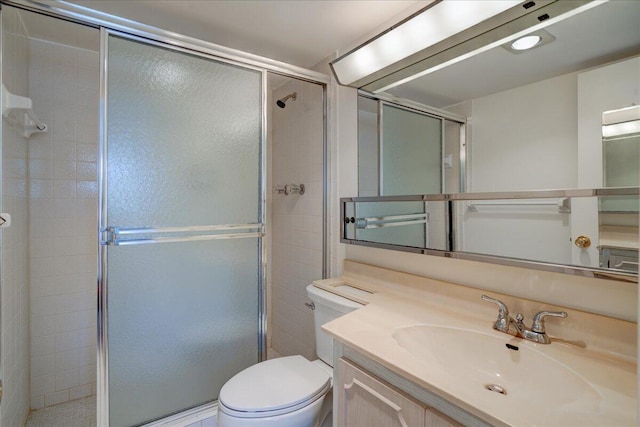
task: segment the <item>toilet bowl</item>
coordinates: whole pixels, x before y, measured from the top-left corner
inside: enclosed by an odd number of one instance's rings
[[[250,426],[280,426],[284,427],[321,426],[315,422],[328,414],[326,397],[332,385],[330,372],[317,365],[322,361],[311,362],[301,356],[297,355],[268,360],[245,369],[227,382],[220,393],[219,401],[218,426],[222,427],[227,426],[239,427]]]
[[[219,397],[217,426],[223,427],[330,427],[332,408],[332,374],[333,340],[320,329],[323,324],[363,306],[357,303],[309,285],[306,292],[314,305],[314,320],[316,347],[319,359],[312,362],[299,355],[277,358],[258,363],[240,372],[230,379],[222,388]]]

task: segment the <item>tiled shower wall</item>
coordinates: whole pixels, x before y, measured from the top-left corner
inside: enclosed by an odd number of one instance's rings
[[[271,242],[269,256],[270,261],[271,321],[271,347],[282,355],[300,354],[312,360],[316,358],[313,322],[313,312],[304,305],[308,300],[305,287],[314,280],[322,279],[323,227],[323,90],[321,86],[296,80],[292,80],[273,91],[270,104],[272,129],[270,145],[271,164],[270,201]],[[273,185],[305,184],[305,194],[275,194],[271,192]],[[297,100],[288,99],[284,110],[275,106],[275,100],[297,91]]]
[[[11,391],[3,396],[0,417],[0,426],[22,426],[29,411],[29,330],[29,297],[27,251],[28,246],[27,161],[27,141],[18,129],[9,125],[6,119],[2,121],[2,211],[11,213],[13,221],[11,227],[2,229],[1,278],[1,291],[2,309],[0,322],[1,330],[1,358],[3,388]],[[28,41],[24,27],[17,12],[10,8],[2,9],[2,46],[3,82],[8,90],[16,95],[27,96],[28,88],[27,74],[28,60]]]
[[[98,101],[99,97],[99,53],[39,40],[30,40],[29,93],[44,122],[49,125],[49,133],[32,136],[29,145],[30,256],[29,261],[31,288],[31,408],[36,409],[95,394],[96,368],[97,182]]]

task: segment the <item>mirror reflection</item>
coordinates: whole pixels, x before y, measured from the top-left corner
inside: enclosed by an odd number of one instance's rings
[[[382,196],[410,194],[436,194],[464,191],[463,159],[459,155],[464,146],[464,129],[466,119],[461,116],[426,108],[418,104],[403,103],[404,105],[361,94],[358,99],[358,175],[360,196]]]
[[[467,145],[467,169],[466,192],[511,191],[558,188],[595,188],[604,186],[601,129],[603,112],[640,104],[640,20],[640,1],[610,1],[549,26],[544,30],[554,38],[524,51],[513,51],[500,46],[389,89],[387,94],[458,114],[468,120]],[[361,146],[360,157],[371,156],[371,150]]]
[[[346,224],[344,237],[351,240],[418,248],[427,248],[446,251],[450,250],[447,216],[446,202],[441,201],[373,202],[365,201],[347,204],[346,217],[355,219]]]
[[[430,253],[436,252],[494,256],[539,263],[584,267],[621,273],[638,273],[638,187],[614,190],[610,195],[588,196],[593,191],[599,194],[607,190],[584,190],[589,194],[571,195],[581,190],[524,192],[515,197],[508,193],[497,193],[442,195],[442,199],[454,198],[451,200],[434,200],[438,196],[425,196],[426,200],[419,200],[421,196],[416,196],[414,201],[397,201],[392,198],[367,198],[343,199],[345,219],[343,231],[343,241],[351,243],[366,243],[378,247]],[[591,207],[596,208],[596,233],[592,235],[587,233],[575,235],[571,227],[577,217],[589,216]],[[613,205],[612,200],[627,206],[636,206],[636,212],[602,210],[603,206]],[[596,251],[595,259],[588,256],[590,248]]]
[[[533,190],[638,186],[640,178],[640,106],[640,70],[640,1],[609,1],[598,5],[545,28],[531,49],[515,50],[509,46],[498,46],[398,85],[377,96],[361,90],[359,130],[359,196],[479,192],[516,192]],[[456,202],[456,250],[595,268],[637,269],[638,231],[638,198],[574,199],[569,209],[563,211],[561,200],[545,205],[496,204],[472,207]],[[441,121],[440,132],[430,132],[409,120],[392,132],[385,132],[385,113],[392,108],[428,115]],[[384,185],[389,177],[404,184],[398,186]],[[426,247],[440,249],[427,238],[431,232],[425,232]],[[458,127],[447,131],[445,115]],[[581,236],[588,238],[591,245],[577,246]],[[519,242],[546,241],[542,244],[515,244],[514,235]],[[402,213],[417,213],[416,209],[403,207]],[[389,242],[397,231],[379,239]],[[450,135],[457,135],[457,141],[446,141]],[[383,149],[394,144],[394,153]],[[420,212],[431,213],[426,206]]]

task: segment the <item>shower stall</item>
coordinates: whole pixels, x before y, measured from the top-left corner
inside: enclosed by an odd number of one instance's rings
[[[290,175],[289,180],[308,180],[306,199],[286,199],[290,212],[278,211],[276,217],[291,214],[304,219],[308,232],[308,259],[298,261],[309,268],[306,279],[321,279],[326,273],[324,250],[326,234],[326,76],[61,3],[45,5],[28,1],[2,2],[2,101],[13,95],[30,102],[28,111],[9,110],[3,101],[2,142],[2,217],[12,217],[10,226],[1,229],[2,245],[0,373],[5,394],[0,405],[0,424],[21,426],[31,410],[30,425],[38,425],[37,414],[68,401],[83,403],[83,425],[114,426],[145,425],[156,421],[202,419],[215,414],[218,393],[223,384],[240,370],[267,358],[268,265],[284,266],[286,230],[271,231],[272,172],[268,171],[275,85],[296,86],[301,96],[284,99],[290,115],[294,103],[314,113],[314,157],[315,175]],[[283,345],[281,352],[296,351]],[[301,133],[296,139],[310,140]],[[62,419],[57,425],[71,425]]]

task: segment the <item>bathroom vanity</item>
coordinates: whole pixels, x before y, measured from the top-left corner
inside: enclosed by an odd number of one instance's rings
[[[481,290],[347,261],[341,278],[318,281],[313,284],[367,305],[322,327],[336,342],[334,358],[334,426],[499,426],[528,425],[633,426],[637,424],[636,399],[636,323],[492,293],[507,304],[513,314],[523,312],[526,324],[530,324],[532,314],[542,310],[556,311],[563,309],[569,313],[567,319],[547,318],[547,332],[551,339],[551,344],[535,343],[492,329],[498,313],[495,305],[481,301]],[[342,290],[344,284],[367,291],[356,294]]]

